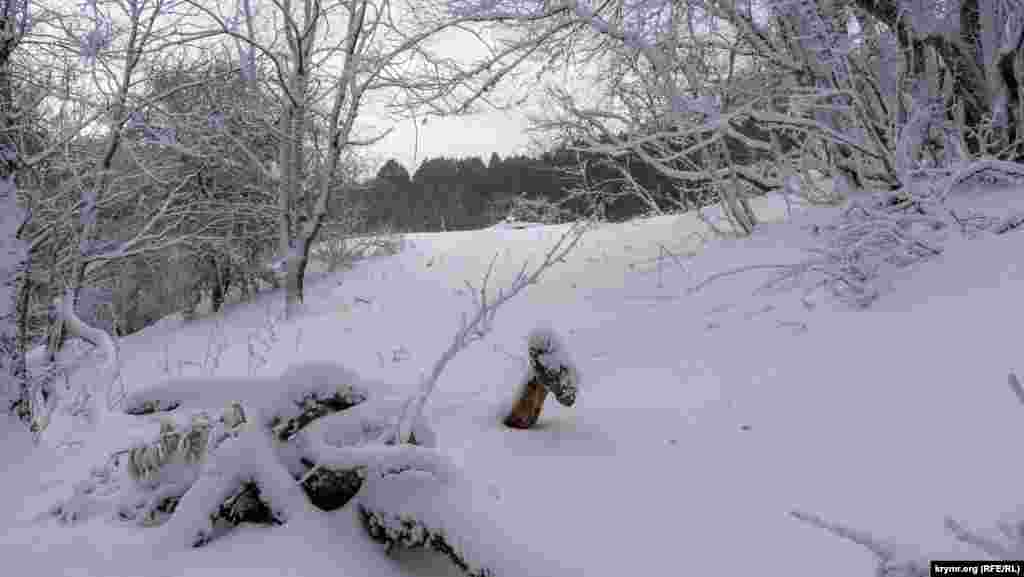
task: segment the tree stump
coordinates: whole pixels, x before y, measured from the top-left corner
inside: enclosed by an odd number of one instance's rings
[[[535,376],[523,387],[523,392],[514,405],[510,413],[503,422],[507,426],[519,429],[527,429],[536,424],[549,391]]]
[[[503,421],[506,426],[519,429],[528,429],[535,425],[538,420],[548,393],[552,393],[560,404],[568,407],[574,404],[577,396],[579,376],[576,368],[570,359],[564,345],[554,332],[545,328],[536,328],[528,336],[528,348],[529,367],[525,383],[510,412]]]

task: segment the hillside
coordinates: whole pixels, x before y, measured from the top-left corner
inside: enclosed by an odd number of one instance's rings
[[[868,311],[853,311],[818,292],[784,291],[755,295],[770,269],[727,276],[692,294],[689,289],[710,275],[744,266],[798,262],[816,242],[804,225],[831,219],[836,209],[805,209],[788,217],[781,201],[769,198],[756,207],[769,220],[749,240],[700,240],[706,230],[691,214],[606,225],[588,234],[567,262],[500,310],[491,336],[457,356],[443,375],[427,411],[441,447],[465,470],[472,489],[442,515],[481,534],[465,536],[499,575],[617,577],[630,574],[735,575],[755,570],[798,576],[854,577],[871,574],[876,563],[868,550],[789,516],[796,509],[913,546],[922,556],[976,558],[980,553],[956,542],[942,526],[947,514],[973,528],[988,528],[1020,503],[1020,464],[1005,457],[1024,430],[1024,411],[1006,385],[1008,371],[1024,369],[1017,333],[1024,276],[1017,233],[968,240],[953,234],[941,256],[896,274],[878,301]],[[400,398],[448,345],[462,311],[472,308],[463,282],[477,282],[496,254],[498,287],[527,259],[540,257],[559,226],[409,235],[399,255],[374,258],[308,286],[307,311],[294,321],[276,320],[281,295],[267,294],[188,325],[168,320],[121,341],[128,392],[174,376],[224,377],[241,387],[247,378],[268,388],[290,364],[334,360],[365,378],[374,391]],[[97,428],[53,429],[36,450],[14,422],[6,422],[0,452],[6,460],[0,480],[0,558],[30,575],[156,576],[436,576],[461,574],[439,555],[399,550],[389,557],[361,531],[351,506],[276,527],[245,526],[195,551],[161,540],[161,528],[145,529],[98,514],[68,527],[45,514],[111,452],[157,435],[155,417],[112,414]],[[537,325],[551,326],[562,336],[582,375],[582,393],[571,409],[548,401],[538,427],[524,432],[501,427],[493,413],[524,373],[525,337]],[[1017,189],[970,190],[972,206],[1001,211],[1024,204]],[[71,378],[90,378],[88,365]]]

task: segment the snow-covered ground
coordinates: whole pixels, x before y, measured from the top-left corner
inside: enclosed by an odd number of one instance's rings
[[[505,576],[739,575],[753,571],[799,576],[869,576],[877,563],[867,550],[790,517],[795,508],[915,547],[924,556],[974,558],[980,554],[956,543],[942,526],[947,514],[974,527],[988,527],[1020,504],[1022,465],[1012,456],[1024,430],[1024,411],[1006,385],[1007,372],[1024,368],[1019,339],[1024,276],[1019,232],[971,241],[952,239],[944,255],[896,276],[889,291],[867,312],[852,312],[823,298],[800,299],[800,293],[752,294],[769,272],[728,276],[691,295],[688,289],[710,274],[745,265],[796,262],[814,241],[799,225],[833,213],[820,208],[788,219],[781,200],[757,202],[758,214],[778,222],[761,226],[752,239],[701,241],[706,229],[690,214],[602,226],[588,234],[567,262],[500,310],[492,336],[460,354],[444,373],[428,409],[440,446],[462,465],[475,489],[448,516],[474,518],[472,537]],[[308,286],[307,311],[291,321],[275,320],[282,297],[270,294],[195,323],[163,322],[121,341],[128,392],[175,375],[224,375],[230,387],[264,386],[296,361],[327,360],[343,364],[392,396],[409,392],[448,345],[462,311],[472,308],[463,281],[477,282],[496,255],[498,287],[527,259],[538,259],[561,226],[409,235],[403,253],[375,258]],[[461,574],[448,561],[430,553],[399,552],[389,557],[358,526],[352,507],[274,528],[245,526],[199,550],[160,542],[162,532],[99,516],[73,526],[62,526],[44,513],[110,451],[156,435],[156,418],[112,414],[97,430],[52,430],[45,446],[35,449],[13,422],[1,422],[0,552],[7,574],[121,576],[441,576]],[[548,400],[537,428],[524,431],[499,427],[493,411],[523,375],[527,333],[540,324],[560,332],[582,375],[582,393],[571,409]],[[1020,191],[992,190],[988,206],[1022,205]],[[211,392],[214,406],[228,398]]]

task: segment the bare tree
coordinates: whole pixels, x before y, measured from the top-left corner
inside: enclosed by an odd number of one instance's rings
[[[471,61],[442,57],[430,42],[480,21],[475,17],[453,15],[445,2],[409,2],[352,0],[258,3],[254,0],[241,0],[236,16],[224,16],[214,3],[192,0],[191,4],[208,18],[206,23],[183,34],[184,40],[199,41],[214,35],[227,36],[236,42],[244,63],[243,72],[254,85],[259,83],[271,90],[282,108],[267,126],[279,137],[280,147],[274,161],[258,160],[257,154],[249,154],[256,168],[275,184],[278,196],[279,265],[287,271],[287,309],[291,315],[302,301],[304,275],[312,244],[326,217],[328,199],[346,150],[379,141],[386,133],[364,135],[358,122],[368,101],[391,109],[396,115],[418,110],[431,114],[463,113],[482,100],[498,81],[516,69],[539,42],[530,37]]]
[[[567,26],[572,35],[551,37],[542,50],[583,71],[587,94],[560,86],[551,90],[558,109],[538,127],[562,133],[578,149],[616,160],[628,185],[640,189],[623,164],[634,157],[677,182],[679,191],[712,185],[735,229],[748,233],[756,221],[745,196],[788,187],[811,190],[818,172],[837,177],[840,191],[873,188],[898,188],[921,176],[948,175],[956,165],[991,155],[1006,159],[1019,157],[1019,135],[1023,134],[1017,87],[1021,85],[1022,7],[1015,1],[786,0],[648,0],[594,1],[469,0],[457,2],[462,12],[504,22],[526,35]],[[653,191],[637,191],[646,199]]]
[[[172,85],[157,93],[141,91],[145,71],[162,55],[171,55],[176,46],[168,42],[168,29],[185,16],[181,11],[170,11],[166,0],[137,0],[105,3],[98,0],[87,2],[82,15],[71,15],[63,3],[41,4],[27,41],[33,41],[41,97],[30,108],[22,97],[21,108],[36,111],[36,116],[23,115],[24,125],[32,125],[40,136],[35,147],[18,147],[15,168],[20,176],[19,191],[33,217],[20,231],[27,252],[24,280],[18,294],[18,347],[23,350],[29,345],[30,301],[46,291],[45,303],[53,302],[47,339],[48,359],[55,366],[66,336],[78,336],[97,344],[106,342],[75,326],[83,287],[103,282],[112,270],[109,265],[183,245],[200,243],[227,219],[196,201],[197,174],[183,161],[203,153],[178,140],[173,123],[146,124],[146,110],[189,86]],[[30,394],[22,395],[19,412],[35,421],[40,416],[32,406],[41,404]],[[36,385],[49,412],[55,402],[55,389],[45,381]]]
[[[25,422],[31,421],[34,405],[38,404],[27,370],[26,355],[29,342],[28,303],[32,288],[31,271],[28,247],[23,237],[31,215],[25,211],[24,193],[18,187],[32,176],[27,170],[26,159],[37,151],[41,143],[36,109],[43,84],[29,81],[31,64],[26,61],[24,47],[31,32],[34,16],[28,1],[4,0],[0,2],[0,195],[4,206],[0,237],[4,253],[0,261],[0,332],[0,349],[4,372],[4,384],[0,398],[10,403],[10,409]]]

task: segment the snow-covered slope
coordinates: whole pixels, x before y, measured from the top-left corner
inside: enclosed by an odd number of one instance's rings
[[[1019,340],[1024,265],[1020,265],[1020,233],[950,244],[942,257],[896,276],[888,293],[867,312],[851,312],[815,296],[802,301],[799,293],[752,295],[770,270],[727,277],[692,295],[686,290],[708,275],[744,265],[796,262],[814,242],[798,225],[825,213],[817,212],[786,223],[764,224],[752,239],[713,241],[693,257],[706,230],[689,214],[604,226],[588,235],[568,262],[501,310],[492,336],[458,356],[442,377],[428,410],[442,448],[448,450],[475,483],[471,498],[487,504],[487,523],[499,536],[481,546],[503,575],[615,577],[630,574],[736,575],[753,570],[799,576],[869,576],[876,563],[868,551],[788,516],[796,508],[913,546],[923,555],[976,557],[980,554],[955,543],[943,528],[944,515],[984,528],[1019,504],[1021,466],[1011,457],[1024,430],[1024,412],[1006,386],[1007,371],[1024,369]],[[339,362],[360,376],[360,386],[392,398],[413,391],[420,375],[447,346],[461,312],[471,306],[463,281],[477,281],[497,254],[497,281],[510,278],[524,259],[539,257],[560,226],[412,235],[404,253],[375,259],[308,287],[308,311],[291,321],[273,320],[281,304],[270,295],[190,325],[151,327],[121,343],[129,392],[176,376],[204,377],[191,403],[220,406],[237,395],[214,388],[266,384],[297,361],[316,360]],[[161,576],[179,575],[432,576],[460,574],[445,559],[428,553],[398,552],[389,558],[357,525],[352,507],[274,528],[246,527],[197,551],[173,551],[155,538],[160,532],[98,519],[70,528],[38,516],[114,448],[155,435],[158,425],[153,417],[117,416],[94,433],[78,433],[79,445],[28,451],[26,437],[4,422],[0,508],[0,559],[30,575]],[[576,405],[568,409],[549,400],[535,430],[511,430],[498,426],[493,410],[524,375],[527,333],[540,324],[558,330],[584,378]],[[991,206],[1019,204],[1020,191],[994,191]],[[786,212],[780,200],[763,200],[759,211],[778,219]],[[438,524],[459,523],[451,506]]]

